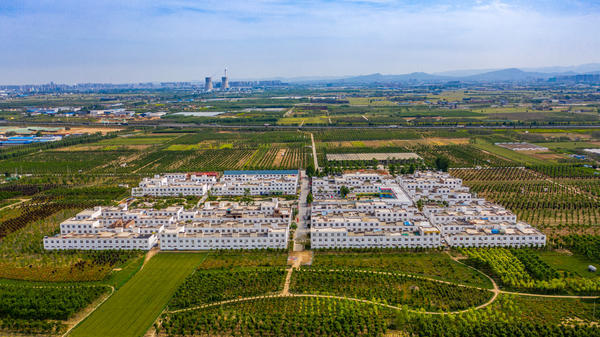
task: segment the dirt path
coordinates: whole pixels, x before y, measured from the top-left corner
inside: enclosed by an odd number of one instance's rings
[[[286,277],[283,289],[281,293],[282,296],[288,296],[290,295],[289,291],[289,287],[291,282],[291,278],[293,271],[299,269],[301,265],[311,264],[312,260],[312,252],[308,251],[291,251],[288,260],[289,265],[291,261],[291,267],[287,271]]]
[[[161,251],[157,245],[156,247],[154,247],[146,253],[143,264],[142,265],[140,269],[140,271],[141,271],[149,260],[159,252]]]
[[[576,299],[599,299],[600,297],[600,296],[591,296],[569,295],[559,295],[537,294],[529,293],[513,292],[501,290],[499,292],[503,294],[506,294],[522,296],[540,297],[547,298],[555,298]]]
[[[310,135],[312,144],[312,149],[314,164],[315,171],[318,171],[318,163],[316,150],[313,133],[311,131]]]
[[[270,298],[301,297],[324,298],[344,300],[352,301],[370,304],[384,307],[396,310],[403,310],[402,307],[387,304],[369,300],[349,297],[331,295],[309,294],[288,294],[286,295],[280,294],[270,295],[258,296],[243,298],[222,301],[189,308],[167,311],[167,313],[176,313],[197,310],[227,304]],[[470,308],[456,311],[442,312],[432,312],[403,308],[410,312],[434,315],[443,315],[463,313],[474,309]],[[481,307],[487,306],[487,303],[476,308],[477,310]]]
[[[273,162],[273,166],[280,166],[286,152],[286,149],[279,149]]]
[[[0,211],[5,210],[3,209],[11,208],[15,206],[19,205],[31,199],[19,199],[19,201],[15,203],[5,206],[0,208]]]
[[[293,265],[292,267],[288,269],[283,289],[281,293],[282,296],[286,296],[290,294],[289,292],[289,288],[291,281],[291,277],[294,267]]]
[[[488,291],[494,291],[494,289],[491,289],[474,286],[449,281],[441,280],[425,276],[410,274],[403,273],[399,272],[390,272],[370,270],[364,270],[342,269],[329,269],[328,272],[342,272],[349,271],[361,273],[368,273],[386,275],[393,275],[417,279],[430,281],[439,283],[444,284],[453,285],[458,287],[469,288]],[[323,271],[321,270],[306,270],[309,271]]]
[[[587,191],[582,190],[575,186],[572,186],[564,185],[559,182],[553,180],[553,179],[546,175],[542,173],[538,172],[534,170],[528,170],[531,171],[537,177],[557,186],[563,188],[572,193],[579,194],[584,194],[595,200],[597,200],[598,197]]]
[[[285,117],[289,117],[293,112],[294,111],[294,107],[289,108],[291,109],[287,109],[289,110],[285,112],[283,116]]]

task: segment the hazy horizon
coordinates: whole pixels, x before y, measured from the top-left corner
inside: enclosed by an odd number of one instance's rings
[[[457,1],[429,0],[413,4],[406,1],[371,0],[322,0],[296,1],[285,0],[239,1],[142,0],[89,2],[70,0],[56,1],[6,0],[0,3],[0,40],[4,53],[0,54],[0,83],[12,84],[107,82],[118,83],[201,80],[206,76],[220,77],[226,66],[232,79],[250,79],[283,77],[350,76],[376,73],[395,74],[418,72],[434,73],[466,69],[536,68],[551,66],[568,66],[599,62],[600,40],[597,36],[597,24],[600,20],[600,4],[591,0],[531,1]]]

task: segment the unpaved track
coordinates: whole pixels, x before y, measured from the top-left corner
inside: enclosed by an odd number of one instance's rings
[[[368,300],[341,296],[312,294],[288,294],[286,295],[281,294],[271,295],[258,296],[222,301],[203,305],[189,308],[167,311],[167,313],[175,313],[198,310],[221,305],[261,299],[272,298],[306,297],[319,298],[324,298],[344,300],[352,301],[370,304],[384,307],[396,310],[402,310],[404,309],[401,307],[382,303]],[[432,312],[403,308],[406,310],[410,312],[434,315],[443,315],[463,313],[474,309],[472,308],[457,311],[445,312]],[[487,303],[475,308],[476,309],[483,308],[489,304]]]
[[[318,168],[318,163],[316,151],[316,147],[315,145],[313,133],[310,133],[311,140],[312,144],[312,149],[314,164],[315,171],[318,171],[319,167]]]

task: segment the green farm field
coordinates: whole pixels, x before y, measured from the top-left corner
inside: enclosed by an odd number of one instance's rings
[[[148,145],[161,144],[177,138],[177,135],[164,135],[148,134],[146,135],[137,135],[129,137],[119,137],[103,140],[95,144],[112,145]]]
[[[444,253],[431,251],[427,252],[400,252],[391,251],[387,252],[372,253],[344,252],[316,252],[313,261],[312,265],[319,268],[342,269],[365,269],[425,276],[436,279],[449,281],[486,288],[492,288],[491,282],[483,275],[451,259],[449,255]]]
[[[589,278],[593,278],[597,277],[597,274],[589,272],[587,269],[589,265],[597,265],[600,261],[595,261],[579,254],[574,254],[569,252],[559,251],[539,251],[535,253],[539,256],[539,258],[550,266],[558,270],[563,270],[574,274],[578,276]]]
[[[197,253],[160,253],[149,261],[133,278],[117,291],[103,304],[68,335],[75,337],[112,336],[133,337],[142,336],[150,327],[161,312],[177,288],[184,280],[206,258],[207,254]]]

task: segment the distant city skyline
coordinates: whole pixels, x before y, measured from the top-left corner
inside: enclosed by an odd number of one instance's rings
[[[399,74],[415,72],[432,73],[465,69],[490,69],[565,66],[600,62],[600,40],[597,35],[600,18],[600,3],[590,0],[568,1],[479,0],[470,1],[428,0],[419,2],[382,0],[273,0],[251,1],[134,0],[130,1],[22,0],[3,0],[0,4],[0,83],[19,84],[104,82],[119,83],[172,81],[204,81],[205,77],[220,78],[226,66],[231,80],[315,76],[349,76],[374,73]]]

